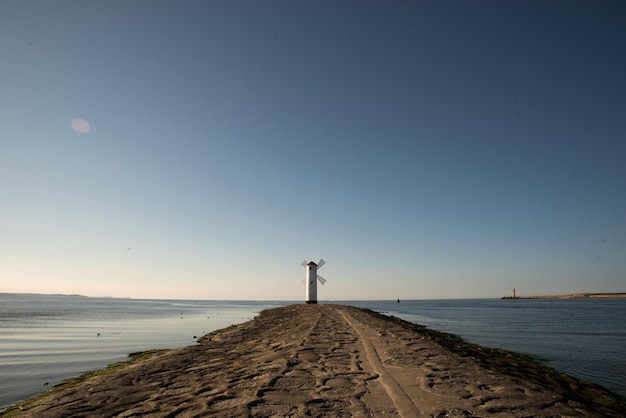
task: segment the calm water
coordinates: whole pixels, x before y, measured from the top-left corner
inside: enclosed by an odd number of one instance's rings
[[[251,319],[264,309],[284,305],[290,302],[237,302],[142,300],[56,296],[0,294],[0,407],[11,404],[48,389],[54,384],[69,377],[76,376],[90,370],[104,368],[109,364],[127,359],[129,353],[156,348],[171,348],[195,344],[196,338],[215,330]]]
[[[179,301],[84,298],[80,297],[0,294],[0,407],[13,403],[49,388],[63,379],[125,359],[128,353],[155,348],[170,348],[194,344],[196,338],[214,330],[251,319],[264,309],[288,304],[293,302]],[[338,302],[371,309],[440,330],[457,334],[469,342],[530,354],[550,366],[567,373],[602,385],[618,393],[626,394],[626,299],[558,300],[488,300],[403,301],[399,304],[395,302],[363,301]]]

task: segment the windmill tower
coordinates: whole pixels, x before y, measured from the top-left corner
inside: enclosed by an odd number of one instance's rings
[[[317,269],[322,267],[326,262],[321,258],[319,263],[304,261],[300,264],[306,268],[306,278],[304,281],[306,288],[306,298],[305,300],[307,304],[317,304],[317,281],[318,279],[323,286],[326,281],[327,280],[317,274]]]

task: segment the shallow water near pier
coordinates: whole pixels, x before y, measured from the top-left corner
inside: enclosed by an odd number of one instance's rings
[[[14,295],[2,294],[0,298],[0,407],[19,401],[29,396],[46,390],[66,378],[79,375],[90,370],[104,368],[109,364],[127,359],[129,353],[157,348],[172,348],[196,344],[196,339],[212,331],[251,319],[263,309],[283,305],[287,302],[245,302],[113,299],[109,298],[89,298],[73,296]]]

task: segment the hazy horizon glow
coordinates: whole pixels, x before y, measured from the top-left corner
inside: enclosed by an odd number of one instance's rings
[[[0,102],[0,292],[54,293],[137,298],[242,300],[299,300],[304,298],[302,259],[328,261],[320,273],[329,281],[318,289],[318,300],[434,299],[500,297],[517,288],[517,295],[626,292],[626,59],[626,6],[621,2],[470,2],[451,5],[437,2],[126,2],[8,1],[0,4],[3,93]]]

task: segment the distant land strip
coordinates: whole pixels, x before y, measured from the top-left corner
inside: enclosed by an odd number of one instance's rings
[[[626,293],[573,293],[575,294],[561,295],[547,295],[525,296],[504,296],[500,299],[572,299],[595,298],[626,298]]]

